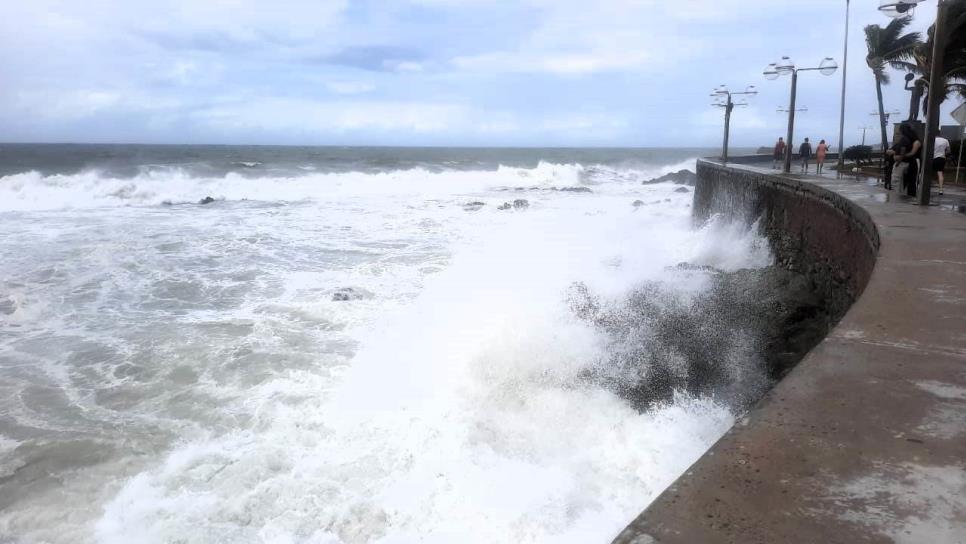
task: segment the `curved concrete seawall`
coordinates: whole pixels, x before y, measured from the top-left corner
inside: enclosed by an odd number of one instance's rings
[[[834,329],[735,426],[614,540],[619,544],[680,543],[766,543],[789,542],[840,543],[966,543],[966,216],[947,207],[923,208],[865,182],[777,174],[768,168],[698,161],[694,219],[700,222],[717,213],[761,222],[781,265],[808,275],[829,302]]]
[[[776,255],[778,264],[794,271],[808,275],[830,305],[830,313],[837,321],[863,290],[871,275],[879,248],[879,235],[872,218],[865,209],[837,193],[807,182],[758,171],[729,167],[700,159],[697,166],[698,179],[695,190],[693,214],[696,222],[703,223],[712,215],[719,213],[749,221],[760,221]]]

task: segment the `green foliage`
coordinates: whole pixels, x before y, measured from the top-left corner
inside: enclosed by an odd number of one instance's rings
[[[966,99],[966,0],[947,0],[947,16],[944,35],[946,45],[943,55],[943,75],[942,100],[946,99],[953,94],[958,94]],[[927,40],[916,47],[914,53],[914,65],[911,71],[921,76],[923,80],[928,80],[932,62],[933,41],[935,34],[935,23],[927,31]]]
[[[911,62],[918,47],[923,43],[920,33],[916,32],[901,34],[912,21],[908,18],[893,19],[885,28],[875,24],[864,27],[868,52],[866,59],[867,63],[879,82],[887,85],[890,81],[889,75],[886,71],[887,65],[903,71],[916,67]]]
[[[872,162],[872,147],[864,145],[856,145],[847,148],[844,153],[844,159],[854,161],[858,164],[860,164],[864,161]]]

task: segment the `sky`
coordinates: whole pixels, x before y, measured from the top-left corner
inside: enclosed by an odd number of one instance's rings
[[[732,116],[732,146],[771,145],[785,130],[787,117],[775,110],[788,104],[790,78],[768,81],[761,76],[765,66],[787,54],[801,67],[816,65],[826,56],[843,60],[845,0],[516,0],[0,0],[0,142],[206,143],[323,145],[704,147],[721,145],[724,111],[711,105],[710,91],[722,83],[737,91],[754,84],[760,93]],[[845,144],[859,143],[863,126],[877,127],[874,79],[865,63],[864,25],[888,23],[875,0],[853,0]],[[796,136],[838,142],[841,71],[830,77],[807,71],[799,77],[799,106],[808,107],[796,120]],[[887,110],[907,111],[909,98],[899,73],[885,92]],[[932,22],[936,1],[928,0],[919,7],[912,29],[924,29]]]

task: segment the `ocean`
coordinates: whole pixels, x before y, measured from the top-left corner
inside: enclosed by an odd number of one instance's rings
[[[652,325],[625,302],[647,285],[655,305],[685,305],[708,290],[715,273],[769,267],[774,260],[767,243],[753,227],[716,220],[696,226],[691,219],[692,187],[646,180],[687,168],[710,149],[454,149],[235,146],[2,145],[0,159],[0,543],[569,543],[608,542],[733,424],[737,410],[722,397],[681,391],[641,407],[615,386],[646,378],[653,367],[687,369],[681,354],[658,344]],[[738,370],[753,353],[741,350],[720,355]]]

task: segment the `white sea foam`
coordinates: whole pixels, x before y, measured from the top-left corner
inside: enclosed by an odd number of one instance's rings
[[[617,181],[594,178],[591,194],[504,189],[585,185],[587,167],[543,163],[535,169],[501,168],[498,172],[392,172],[384,174],[314,174],[304,177],[199,179],[176,175],[110,181],[93,173],[59,178],[26,174],[3,178],[2,190],[20,196],[7,210],[62,209],[17,217],[21,235],[3,243],[14,259],[6,265],[19,277],[17,330],[27,330],[55,351],[82,358],[59,358],[24,340],[0,345],[0,355],[34,359],[47,370],[22,379],[66,390],[74,420],[58,421],[28,402],[11,407],[10,416],[39,428],[80,429],[111,447],[95,467],[71,466],[60,474],[65,493],[30,492],[0,515],[0,532],[54,542],[572,542],[607,541],[730,426],[734,415],[711,400],[679,396],[671,403],[640,414],[623,399],[585,377],[607,359],[608,339],[571,312],[567,289],[578,280],[603,299],[620,300],[643,280],[662,281],[673,295],[686,296],[707,286],[701,273],[673,271],[679,262],[697,262],[726,269],[770,264],[768,248],[754,231],[715,222],[702,229],[691,228],[690,194],[675,193],[672,185],[639,185],[640,177],[678,169],[679,165],[615,172]],[[213,207],[151,207],[165,200],[192,202],[208,195],[228,201]],[[367,294],[357,301],[332,301],[333,290],[347,285]],[[498,211],[495,205],[521,197],[530,200],[529,209]],[[29,462],[29,450],[4,448],[16,466]],[[241,200],[297,203],[280,207],[254,206]],[[479,212],[462,209],[469,198],[487,203]],[[137,186],[119,197],[115,187],[125,182]],[[127,206],[105,214],[84,207]],[[655,204],[634,208],[636,198]]]
[[[149,206],[162,204],[195,203],[208,196],[220,200],[288,201],[323,200],[345,196],[445,194],[455,191],[473,193],[496,187],[564,187],[581,185],[582,165],[540,162],[535,168],[500,167],[495,171],[456,171],[434,172],[419,168],[377,173],[317,173],[293,177],[249,177],[236,173],[229,173],[222,177],[196,177],[180,169],[150,170],[129,178],[112,177],[95,170],[69,175],[43,175],[34,171],[0,177],[0,211],[28,211],[121,206]]]

